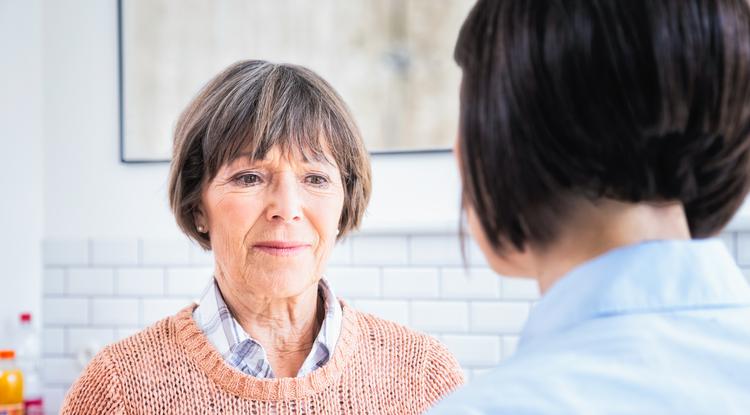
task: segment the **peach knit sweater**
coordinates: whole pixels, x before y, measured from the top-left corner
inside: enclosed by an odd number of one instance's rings
[[[331,359],[321,368],[299,378],[260,379],[246,375],[227,365],[197,326],[192,317],[193,305],[128,338],[107,347],[94,358],[67,394],[62,410],[63,414],[373,414],[419,414],[463,382],[463,373],[455,359],[443,346],[429,336],[414,332],[402,326],[359,312],[342,302],[343,318],[340,337]]]

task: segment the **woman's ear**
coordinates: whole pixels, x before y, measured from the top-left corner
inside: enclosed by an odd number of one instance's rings
[[[200,202],[193,210],[194,225],[199,233],[208,233],[208,226],[207,217],[204,213],[204,211]]]

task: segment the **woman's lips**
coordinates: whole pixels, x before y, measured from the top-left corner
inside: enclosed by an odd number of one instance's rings
[[[263,241],[265,242],[260,242],[253,245],[254,249],[270,255],[279,256],[294,256],[310,248],[310,245],[302,242],[274,241]]]

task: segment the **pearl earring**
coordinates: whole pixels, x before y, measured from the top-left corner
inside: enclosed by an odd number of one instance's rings
[[[204,226],[200,225],[198,225],[197,228],[198,232],[201,233],[205,233],[205,229]]]

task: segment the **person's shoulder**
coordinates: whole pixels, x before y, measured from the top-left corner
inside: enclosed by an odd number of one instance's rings
[[[397,367],[409,372],[403,375],[407,377],[412,376],[417,378],[416,384],[420,385],[420,389],[426,404],[431,405],[464,383],[464,373],[457,360],[447,347],[430,335],[409,328],[401,324],[378,317],[368,313],[351,310],[358,324],[360,333],[358,347],[379,357],[373,361],[387,362],[388,366],[392,368]]]
[[[567,413],[562,406],[551,405],[554,399],[550,399],[548,387],[536,384],[536,380],[545,375],[522,373],[520,377],[513,378],[510,371],[506,371],[501,367],[473,379],[466,385],[460,388],[439,403],[427,413],[431,414],[446,415],[482,414],[486,413],[519,415],[526,414],[553,413]]]
[[[420,348],[429,347],[437,342],[434,338],[426,334],[407,327],[400,323],[384,319],[373,314],[358,310],[346,304],[344,308],[348,307],[353,317],[355,323],[359,328],[361,336],[375,340],[390,340],[394,342],[409,344],[413,345],[418,344]]]
[[[409,355],[418,355],[428,357],[444,358],[457,366],[455,359],[445,346],[433,337],[425,333],[409,328],[402,324],[381,318],[372,314],[357,310],[345,304],[345,308],[350,308],[346,311],[352,315],[352,319],[358,327],[361,341],[373,347],[384,348],[394,351],[402,351]]]
[[[134,390],[143,391],[153,387],[165,372],[159,370],[187,359],[184,353],[182,359],[177,335],[181,324],[187,325],[186,320],[190,315],[190,307],[187,307],[174,316],[167,317],[132,335],[106,346],[94,356],[69,390],[62,407],[61,413],[66,414],[91,413],[124,413],[127,402]]]
[[[545,348],[544,351],[516,354],[505,359],[497,367],[471,378],[467,385],[460,388],[427,413],[444,415],[451,414],[512,414],[516,415],[549,413],[564,414],[573,414],[582,408],[576,406],[580,396],[584,396],[587,392],[581,389],[577,377],[570,374],[581,364],[581,359]]]
[[[381,344],[385,341],[392,345],[395,343],[413,347],[413,352],[428,355],[440,359],[445,359],[449,360],[451,364],[455,363],[455,359],[449,350],[433,336],[413,329],[396,322],[387,320],[371,314],[354,310],[363,336],[376,342]]]
[[[430,414],[456,414],[479,413],[508,414],[553,413],[567,414],[611,412],[612,408],[631,408],[630,413],[692,412],[714,392],[705,390],[705,383],[721,383],[723,388],[714,388],[726,396],[736,396],[735,401],[743,401],[748,382],[738,381],[749,366],[740,364],[728,348],[717,354],[715,350],[720,342],[710,342],[713,351],[700,350],[704,345],[709,344],[708,339],[682,344],[673,341],[674,334],[663,334],[669,330],[679,332],[680,338],[687,338],[685,332],[679,328],[671,318],[627,316],[608,318],[617,322],[595,321],[572,328],[563,333],[522,344],[522,349],[502,362],[498,367],[471,380],[468,386],[462,388],[435,408]],[[712,378],[718,367],[723,374],[734,373],[738,375]],[[673,410],[678,404],[682,411],[670,411],[665,402],[671,403]],[[697,378],[690,373],[704,373],[703,377]]]

